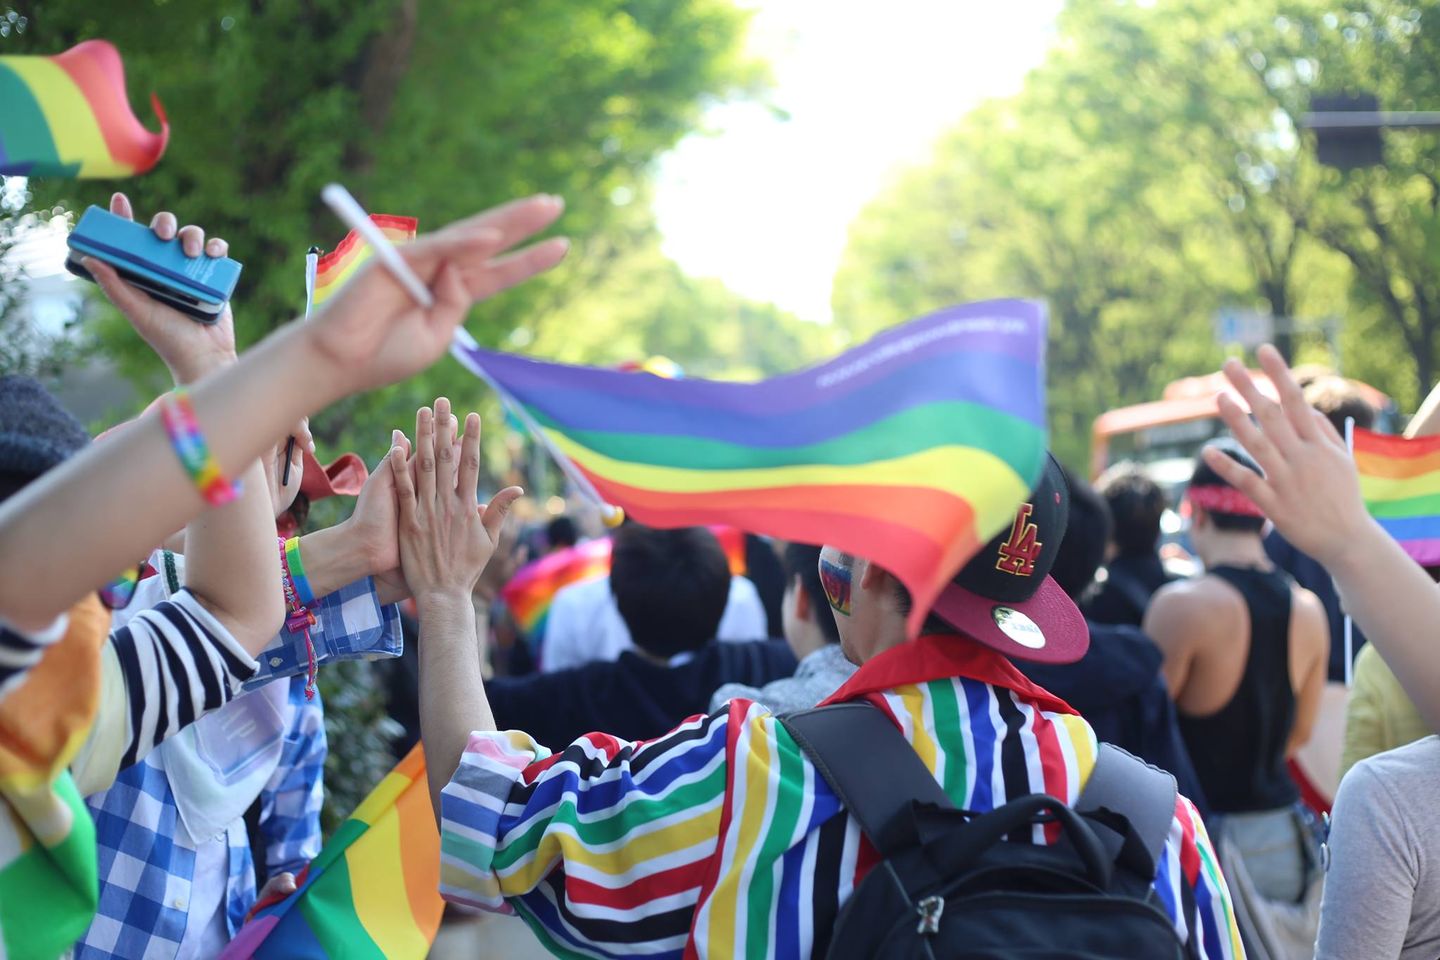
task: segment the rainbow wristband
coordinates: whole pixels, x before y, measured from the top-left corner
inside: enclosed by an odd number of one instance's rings
[[[224,477],[218,463],[210,453],[187,393],[184,388],[178,388],[163,398],[160,407],[162,421],[176,455],[204,499],[212,506],[220,506],[235,500],[240,492],[240,486]]]
[[[298,599],[301,605],[307,607],[316,601],[303,566],[300,549],[300,539],[296,537],[288,540],[285,545],[285,559],[287,568]]]

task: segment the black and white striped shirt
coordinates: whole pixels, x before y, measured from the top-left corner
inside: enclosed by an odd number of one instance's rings
[[[94,763],[113,772],[137,763],[157,745],[208,712],[219,708],[238,694],[242,684],[258,670],[258,664],[188,590],[184,590],[142,612],[111,634],[102,655],[101,703],[90,741],[76,762],[83,767]],[[47,647],[65,633],[63,619],[42,634],[26,635],[0,625],[0,696],[21,682],[26,672],[38,662]]]

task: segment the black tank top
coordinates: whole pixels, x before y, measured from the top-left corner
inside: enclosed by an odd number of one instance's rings
[[[1292,601],[1291,579],[1279,572],[1220,566],[1207,571],[1231,584],[1242,594],[1250,615],[1250,643],[1246,665],[1234,697],[1218,711],[1203,718],[1179,713],[1179,726],[1209,804],[1218,813],[1257,812],[1285,807],[1298,800],[1298,792],[1286,769],[1286,747],[1294,722],[1296,706],[1289,665],[1289,631]]]

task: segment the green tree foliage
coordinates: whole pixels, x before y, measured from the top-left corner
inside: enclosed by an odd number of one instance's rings
[[[1209,372],[1221,355],[1210,325],[1220,308],[1259,309],[1303,323],[1298,333],[1283,332],[1281,346],[1301,359],[1326,358],[1315,321],[1343,317],[1342,357],[1350,371],[1411,404],[1433,379],[1440,290],[1434,268],[1440,194],[1433,163],[1439,144],[1421,133],[1390,136],[1386,167],[1347,173],[1321,167],[1298,123],[1315,91],[1375,90],[1389,109],[1440,106],[1433,41],[1422,27],[1440,16],[1440,4],[1290,0],[1120,0],[1071,0],[1060,18],[1055,48],[1015,97],[983,105],[938,144],[932,161],[898,179],[856,222],[832,298],[839,325],[858,334],[955,301],[993,296],[1042,296],[1051,306],[1050,403],[1055,448],[1073,465],[1083,464],[1092,418],[1109,407],[1153,399],[1176,376]]]
[[[6,44],[7,52],[53,52],[97,35],[115,42],[125,59],[132,101],[143,105],[148,90],[160,93],[174,130],[168,153],[151,174],[121,183],[35,182],[31,186],[45,204],[103,203],[117,186],[130,192],[139,212],[169,208],[231,240],[232,254],[246,264],[235,311],[241,344],[252,342],[303,307],[303,257],[310,244],[332,247],[344,230],[317,198],[323,184],[344,181],[370,210],[418,215],[423,229],[518,195],[539,191],[564,195],[569,207],[559,228],[577,241],[571,263],[550,277],[485,305],[468,326],[481,342],[497,343],[511,331],[561,317],[561,306],[582,295],[608,258],[609,243],[592,244],[623,218],[611,196],[642,190],[652,160],[695,124],[703,107],[716,98],[755,93],[765,84],[764,69],[743,55],[745,16],[728,0],[610,0],[581,4],[553,0],[508,5],[461,0],[421,5],[417,0],[283,0],[258,4],[48,0],[15,4],[30,28]],[[478,392],[473,380],[449,363],[398,388],[351,401],[317,421],[320,438],[336,442],[363,434],[366,455],[377,455],[419,402],[445,391],[461,401]],[[133,376],[154,389],[163,386],[160,368],[134,338],[113,322],[101,331],[104,347]]]

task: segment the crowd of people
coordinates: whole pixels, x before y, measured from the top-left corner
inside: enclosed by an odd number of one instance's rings
[[[518,487],[481,497],[480,419],[437,397],[372,471],[351,456],[322,467],[304,418],[349,394],[399,381],[436,361],[472,304],[557,264],[564,240],[516,248],[560,216],[559,199],[540,195],[475,216],[408,244],[402,254],[436,300],[420,308],[385,269],[366,267],[307,324],[290,324],[238,357],[229,311],[205,326],[147,297],[102,263],[85,263],[111,301],[171,370],[176,386],[142,415],[95,440],[33,379],[0,377],[0,738],[44,775],[1,789],[0,847],[48,834],[73,793],[93,822],[100,898],[86,925],[35,936],[76,957],[215,957],[263,895],[285,895],[320,848],[326,733],[314,672],[347,651],[400,653],[380,666],[403,749],[420,741],[442,843],[441,894],[456,906],[517,912],[552,952],[585,956],[872,956],[914,936],[929,950],[993,937],[1025,956],[1432,958],[1440,951],[1430,787],[1440,780],[1440,663],[1432,653],[1440,590],[1367,514],[1341,431],[1374,415],[1336,376],[1299,384],[1273,348],[1258,353],[1278,401],[1232,360],[1219,412],[1231,436],[1205,445],[1177,504],[1136,464],[1117,465],[1092,486],[1051,459],[1011,523],[958,570],[912,637],[913,597],[890,570],[828,544],[782,543],[740,532],[740,570],[714,530],[624,524],[609,532],[608,569],[557,591],[539,635],[525,636],[502,589],[530,559],[584,548],[583,524],[564,516],[525,529],[515,515]],[[1314,784],[1296,757],[1314,738],[1326,693],[1346,680],[1344,615],[1356,624],[1339,791]],[[194,257],[225,255],[225,242],[161,212],[151,227]],[[308,529],[308,504],[336,494],[356,497],[350,517],[332,528]],[[1188,521],[1178,542],[1162,536],[1162,517],[1176,507]]]

